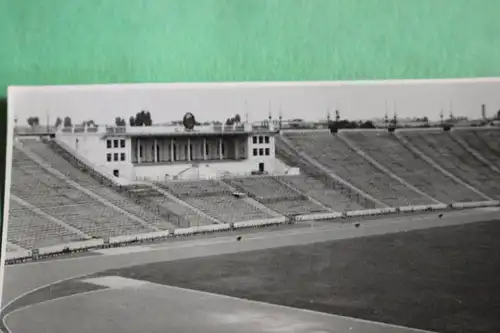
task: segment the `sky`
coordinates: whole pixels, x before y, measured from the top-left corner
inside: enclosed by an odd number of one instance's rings
[[[142,110],[150,111],[154,123],[162,123],[181,119],[187,111],[193,113],[197,121],[224,120],[239,113],[243,120],[256,121],[266,119],[270,111],[275,119],[281,111],[284,119],[325,120],[329,109],[333,117],[338,109],[342,118],[352,120],[382,118],[387,111],[390,118],[396,111],[399,118],[427,116],[431,120],[438,120],[441,108],[447,118],[451,109],[455,116],[480,117],[482,104],[486,105],[487,116],[493,116],[500,108],[500,79],[372,81],[261,83],[151,84],[9,87],[8,94],[9,110],[17,117],[19,126],[27,125],[27,117],[38,116],[41,124],[46,124],[47,116],[51,125],[59,117],[70,116],[75,124],[89,119],[98,124],[113,124],[115,117],[129,118]]]

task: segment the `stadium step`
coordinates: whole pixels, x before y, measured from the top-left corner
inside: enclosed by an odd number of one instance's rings
[[[453,130],[450,135],[451,138],[462,147],[478,160],[485,164],[493,171],[499,174],[500,174],[500,169],[494,165],[484,157],[481,153],[470,146],[467,143],[464,139],[453,134]]]
[[[261,203],[254,199],[250,197],[249,197],[247,192],[243,191],[243,192],[246,196],[239,199],[243,200],[248,203],[248,204],[253,206],[259,210],[264,212],[268,214],[273,217],[282,217],[283,215],[273,210]],[[233,193],[237,193],[240,192],[237,188],[233,187],[229,182],[224,182],[224,184],[230,188]]]
[[[151,226],[146,222],[138,217],[120,208],[108,201],[91,191],[83,187],[77,183],[71,180],[66,176],[53,168],[47,163],[37,156],[32,152],[25,148],[17,144],[16,148],[23,152],[27,156],[41,167],[51,174],[66,182],[68,184],[91,197],[98,201],[104,205],[114,209],[127,216],[131,219],[139,223],[145,227],[151,230],[157,231],[157,229]]]
[[[357,146],[357,145],[350,140],[340,131],[336,136],[340,139],[349,147],[366,160],[380,170],[387,174],[392,178],[396,180],[401,184],[429,200],[429,204],[443,204],[431,196],[412,185],[389,170],[383,166]]]
[[[177,197],[166,190],[162,188],[161,188],[155,184],[149,184],[152,188],[172,200],[183,206],[188,208],[192,211],[199,215],[204,217],[210,220],[214,223],[219,224],[224,223],[214,217],[207,214],[184,201],[178,198]]]
[[[10,196],[11,199],[20,205],[25,207],[34,213],[43,217],[61,226],[75,234],[79,235],[84,239],[91,239],[92,237],[78,229],[75,228],[52,216],[46,213],[40,209],[30,204],[24,200],[12,194]]]
[[[366,193],[345,180],[336,175],[334,172],[303,152],[296,150],[293,145],[288,139],[283,136],[276,139],[281,140],[284,144],[300,157],[302,158],[317,168],[322,171],[330,177],[338,182],[343,185],[349,188],[354,192],[365,198],[378,207],[383,207],[385,208],[389,206]]]
[[[6,246],[7,252],[16,251],[26,251],[26,249],[18,245],[11,242],[7,242]]]
[[[308,200],[321,207],[325,210],[329,212],[334,212],[334,210],[332,208],[328,207],[319,201],[304,193],[290,184],[284,181],[278,177],[274,177],[274,179],[275,179],[283,185],[298,193],[299,193],[307,198]]]
[[[400,134],[400,132],[395,132],[395,137],[399,139],[404,146],[408,149],[412,151],[440,171],[446,176],[452,179],[456,182],[468,188],[472,191],[479,195],[487,201],[492,201],[493,199],[469,184],[463,181],[450,172],[446,170],[442,167],[436,162],[421,151]]]
[[[483,144],[491,153],[492,155],[498,157],[496,158],[500,158],[500,130],[497,130],[493,132],[487,131],[478,132],[474,131],[474,136],[478,138]],[[489,137],[488,139],[485,137]]]

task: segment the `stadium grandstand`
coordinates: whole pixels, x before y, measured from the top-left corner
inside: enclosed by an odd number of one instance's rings
[[[283,223],[315,219],[332,220],[369,210],[393,212],[466,206],[497,205],[500,198],[500,128],[492,126],[476,127],[337,129],[333,122],[326,128],[295,129],[270,120],[258,125],[249,124],[195,126],[194,115],[187,113],[181,126],[105,126],[101,125],[61,127],[50,133],[23,133],[14,139],[8,230],[7,258],[13,259],[69,248],[71,244],[106,244],[148,235],[174,234],[182,229],[220,230],[242,225]]]

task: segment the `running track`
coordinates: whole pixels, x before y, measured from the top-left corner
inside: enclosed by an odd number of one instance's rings
[[[436,214],[395,217],[363,221],[361,228],[355,228],[350,224],[339,224],[317,223],[306,229],[302,228],[268,232],[261,232],[246,235],[242,242],[236,242],[234,236],[228,236],[152,245],[126,248],[126,253],[121,249],[100,250],[101,255],[70,258],[41,262],[34,262],[6,267],[4,280],[3,307],[18,298],[34,290],[64,280],[99,272],[104,270],[131,266],[153,262],[166,261],[270,248],[306,244],[317,242],[383,234],[477,222],[498,219],[500,208],[485,208],[471,210],[447,212],[442,219],[438,219]]]

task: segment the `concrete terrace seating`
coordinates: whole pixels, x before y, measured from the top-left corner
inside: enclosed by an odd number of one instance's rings
[[[206,197],[201,197],[185,198],[184,200],[194,206],[210,215],[215,217],[224,222],[231,223],[242,221],[258,220],[271,218],[271,216],[245,201],[244,199],[234,197],[230,195],[224,195],[218,196]]]
[[[290,132],[285,134],[288,139],[294,144],[299,151],[302,151],[319,162],[342,178],[368,194],[389,206],[395,207],[414,205],[430,204],[429,200],[399,182],[377,168],[351,149],[340,139],[335,137],[330,132],[312,132],[306,133],[294,132]]]
[[[18,251],[18,248],[14,246],[12,245],[14,244],[8,243],[6,245],[6,250],[7,254],[9,252],[14,252]]]
[[[295,191],[279,182],[279,181],[269,176],[254,176],[256,177],[236,178],[229,178],[225,180],[231,185],[244,191],[264,203],[285,200],[292,200],[303,199],[304,195]]]
[[[13,154],[12,181],[11,192],[48,214],[94,237],[115,236],[120,235],[150,232],[151,230],[123,213],[100,202],[43,169],[22,152],[14,147]]]
[[[335,190],[327,187],[324,183],[317,179],[306,175],[295,175],[291,176],[278,176],[279,179],[289,184],[303,193],[338,212],[354,210],[362,210],[363,207]]]
[[[234,178],[228,178],[224,180],[229,184],[245,193],[274,210],[282,214],[302,214],[318,212],[326,212],[324,208],[311,201],[301,193],[295,191],[272,177],[266,176],[254,176],[256,177]]]
[[[398,176],[422,191],[443,203],[466,202],[480,201],[484,199],[469,188],[458,183],[445,175],[433,166],[411,151],[407,149],[395,135],[386,131],[365,131],[367,132],[355,131],[349,132],[345,131],[344,135],[355,143],[358,147],[369,155],[379,163]]]
[[[463,140],[468,146],[478,152],[488,161],[493,165],[500,167],[500,131],[483,131],[486,133],[482,134],[483,130],[456,130],[452,132],[452,135],[458,138]],[[498,150],[493,149],[498,147]]]
[[[163,197],[163,194],[157,191],[157,190],[146,184],[136,184],[128,186],[127,185],[127,190],[131,193],[136,197],[142,198],[159,197]]]
[[[8,232],[7,238],[9,242],[13,243],[26,249],[30,249],[59,244],[67,242],[82,240],[83,239],[80,235],[76,234],[64,227],[22,206],[11,200],[9,209]]]
[[[217,180],[200,180],[198,181],[182,181],[162,182],[161,184],[167,189],[175,194],[180,197],[200,197],[218,195],[227,195],[232,193],[229,187],[223,183]]]
[[[198,180],[196,181],[184,181],[162,182],[160,186],[164,187],[182,200],[186,202],[209,215],[227,223],[271,218],[272,216],[262,211],[245,200],[233,196],[231,188],[226,184],[217,180]]]
[[[475,132],[475,133],[490,149],[496,156],[500,157],[500,130],[498,129],[492,129],[490,130],[479,130]]]
[[[189,207],[181,204],[165,196],[159,197],[155,196],[149,199],[155,203],[159,206],[175,214],[176,218],[172,218],[173,222],[180,227],[188,227],[206,225],[213,224],[212,220],[200,215]],[[158,225],[156,226],[160,228],[166,229],[164,226]]]
[[[133,215],[138,217],[154,226],[161,225],[172,229],[175,226],[163,220],[158,215],[136,203],[132,200],[118,193],[109,187],[100,183],[89,174],[77,169],[60,155],[54,151],[46,144],[42,142],[33,140],[28,140],[23,143],[24,147],[28,149],[41,158],[55,169],[80,185],[98,195],[122,209]]]
[[[442,167],[461,179],[487,195],[495,199],[500,199],[500,176],[494,172],[486,165],[482,162],[478,160],[471,154],[451,138],[449,133],[445,132],[431,132],[405,131],[400,135],[404,135],[412,144]]]

